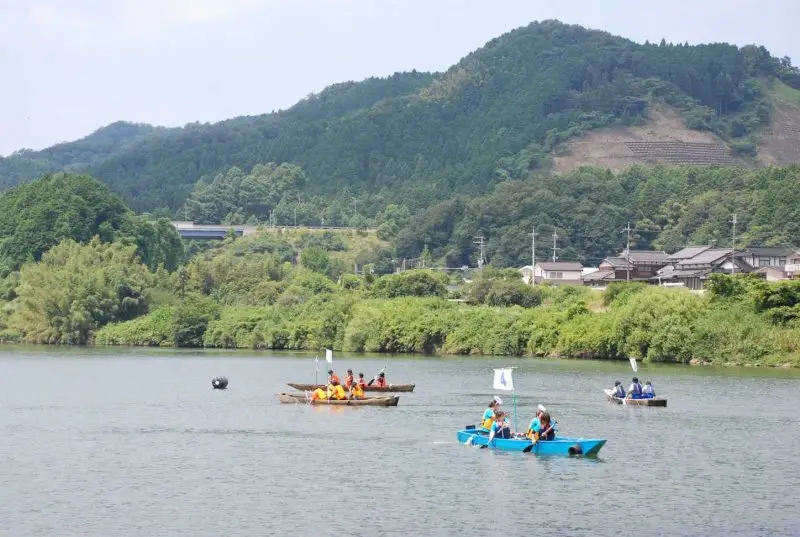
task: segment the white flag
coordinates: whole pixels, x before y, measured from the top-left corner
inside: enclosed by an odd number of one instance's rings
[[[318,371],[319,371],[318,366],[319,361],[317,356],[315,356],[315,370]]]
[[[326,360],[328,363],[332,363],[333,361],[333,351],[330,349],[326,349]]]
[[[493,388],[499,390],[511,391],[514,389],[512,375],[512,368],[506,368],[502,369],[494,369],[494,381]]]
[[[636,359],[632,357],[629,359],[633,372],[637,372],[638,368],[637,367]]]

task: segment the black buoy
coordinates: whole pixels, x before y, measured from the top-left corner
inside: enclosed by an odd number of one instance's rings
[[[218,389],[222,390],[226,389],[228,384],[228,379],[223,376],[221,377],[216,377],[212,379],[211,383],[213,389]]]

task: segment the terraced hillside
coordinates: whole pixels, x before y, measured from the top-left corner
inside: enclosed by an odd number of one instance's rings
[[[677,111],[667,106],[658,106],[649,111],[649,118],[644,125],[632,127],[620,127],[589,132],[580,138],[567,144],[553,159],[555,171],[564,172],[584,166],[598,166],[618,171],[636,164],[721,165],[745,165],[745,160],[735,157],[724,141],[710,132],[687,129],[684,120]]]
[[[780,82],[774,82],[770,93],[774,104],[772,125],[763,131],[761,145],[758,158],[759,162],[766,165],[788,165],[800,162],[800,92]]]

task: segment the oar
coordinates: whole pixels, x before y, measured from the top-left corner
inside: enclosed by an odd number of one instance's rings
[[[370,386],[376,381],[379,376],[381,372],[384,372],[387,366],[385,364],[384,368],[379,371],[372,380],[369,381],[367,385]]]

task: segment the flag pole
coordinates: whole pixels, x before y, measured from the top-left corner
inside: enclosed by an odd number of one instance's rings
[[[517,416],[516,391],[514,389],[512,392],[512,398],[514,410],[514,430],[518,432],[517,425],[518,421]]]

